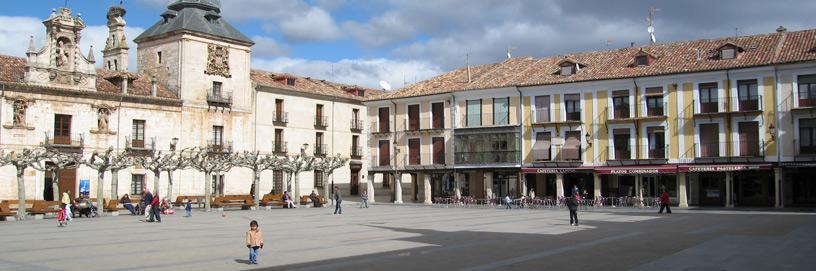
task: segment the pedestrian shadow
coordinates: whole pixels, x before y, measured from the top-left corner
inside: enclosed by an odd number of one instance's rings
[[[235,259],[234,261],[237,263],[245,264],[249,264],[252,263],[248,260],[244,259]]]

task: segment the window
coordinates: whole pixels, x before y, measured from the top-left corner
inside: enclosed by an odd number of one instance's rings
[[[533,150],[533,159],[537,161],[545,161],[551,159],[551,132],[537,132],[535,142],[532,148]]]
[[[408,159],[409,165],[419,165],[421,162],[421,155],[420,148],[421,144],[419,138],[408,139],[408,150],[409,148]]]
[[[700,149],[700,155],[697,157],[716,157],[720,156],[719,153],[720,146],[719,137],[719,124],[715,123],[709,123],[707,124],[700,124],[699,127]]]
[[[645,66],[649,65],[648,56],[645,55],[635,56],[635,62],[636,66]]]
[[[651,88],[646,88],[645,93],[646,102],[647,110],[647,116],[664,116],[664,106],[665,106],[663,98],[663,91],[662,87],[653,87]]]
[[[284,115],[284,100],[280,99],[275,99],[275,110],[274,114],[273,119],[276,122],[286,122],[286,119]]]
[[[379,123],[377,127],[379,132],[381,133],[385,133],[390,132],[389,112],[389,108],[388,107],[378,108],[378,121]]]
[[[132,141],[131,143],[133,147],[138,148],[144,148],[145,132],[145,120],[135,120],[135,118],[132,122]]]
[[[630,131],[630,128],[624,128],[622,129],[614,129],[613,132],[614,155],[614,160],[622,160],[631,159]]]
[[[711,113],[718,112],[719,101],[718,100],[718,87],[717,83],[705,83],[699,85],[700,107],[699,113]]]
[[[326,154],[326,146],[322,143],[324,143],[323,138],[323,133],[321,132],[316,132],[315,141],[315,154],[317,154],[321,155]]]
[[[816,73],[811,75],[802,75],[798,76],[798,80],[799,107],[805,107],[816,106]]]
[[[804,155],[811,155],[816,154],[816,117],[811,119],[799,119],[799,152],[796,154]]]
[[[212,195],[216,195],[216,196],[225,194],[224,193],[224,175],[212,175]]]
[[[274,170],[273,173],[273,184],[272,193],[275,194],[282,194],[285,188],[283,187],[284,173],[282,170]]]
[[[664,127],[660,126],[655,127],[647,127],[648,144],[648,154],[650,159],[666,159],[666,151],[665,136]]]
[[[326,125],[326,120],[324,114],[324,106],[321,104],[317,104],[315,110],[316,108],[315,115],[315,126],[321,126],[325,127]]]
[[[738,96],[739,102],[738,101],[739,111],[759,110],[759,105],[758,84],[756,79],[752,80],[741,80],[737,81],[738,89]]]
[[[352,156],[359,157],[363,155],[359,146],[359,136],[357,135],[352,135],[352,140],[351,144],[352,152]]]
[[[613,97],[614,119],[626,119],[630,117],[630,101],[629,90],[619,90],[617,91],[613,91]]]
[[[290,86],[294,86],[296,81],[296,79],[292,78],[287,78],[286,80],[286,84]]]
[[[113,61],[114,67],[113,65],[114,69],[114,70],[118,71],[119,70],[118,67],[118,60],[114,59],[114,63]]]
[[[212,84],[212,92],[213,96],[220,97],[221,97],[222,91],[222,83],[220,82],[214,81]]]
[[[509,98],[493,98],[493,112],[494,110],[493,119],[493,125],[509,125]]]
[[[736,48],[732,47],[726,47],[722,49],[721,50],[721,59],[732,59],[736,58]]]
[[[444,104],[441,102],[437,103],[433,103],[431,104],[432,124],[432,128],[435,129],[444,129]]]
[[[139,195],[143,192],[145,175],[139,174],[133,174],[132,176],[131,189],[131,195]]]
[[[223,145],[223,126],[213,126],[213,136],[212,140],[213,145],[219,146]]]
[[[575,63],[567,62],[561,64],[560,74],[563,76],[571,75],[575,73],[576,65]]]
[[[432,140],[433,162],[434,164],[439,165],[445,164],[445,141],[444,137],[433,137]]]
[[[286,152],[286,143],[284,139],[283,129],[275,129],[274,140],[274,152],[278,153],[282,153]]]
[[[352,109],[352,120],[356,121],[355,122],[359,120],[359,109]]]
[[[477,127],[482,125],[481,110],[481,100],[467,100],[466,103],[466,127]]]
[[[561,155],[563,160],[581,160],[581,131],[566,131],[565,134],[565,138],[564,145],[561,151]]]
[[[71,144],[71,128],[72,116],[70,115],[55,114],[54,135],[54,144],[63,145]]]
[[[568,94],[564,95],[565,117],[566,121],[580,121],[580,94]]]
[[[360,89],[358,90],[357,91],[357,96],[363,97],[364,95],[365,97],[365,90]]]
[[[760,155],[759,127],[759,123],[755,121],[749,121],[745,122],[738,122],[739,150],[739,156],[759,157]]]
[[[377,143],[379,143],[379,158],[378,162],[379,166],[389,166],[391,157],[390,156],[390,142],[387,140],[381,140]]]
[[[413,105],[408,105],[407,112],[408,122],[408,126],[406,130],[411,131],[416,131],[420,129],[420,108],[419,104],[411,104]]]
[[[323,172],[318,170],[315,170],[313,174],[314,174],[314,187],[317,188],[323,188],[324,186],[324,181],[323,176],[324,178]]]
[[[163,61],[162,56],[162,52],[160,51],[158,52],[157,53],[157,64],[162,64]]]
[[[535,123],[541,123],[550,122],[550,95],[544,96],[535,96]]]

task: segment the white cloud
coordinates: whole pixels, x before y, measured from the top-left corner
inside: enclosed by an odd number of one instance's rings
[[[378,81],[383,80],[389,82],[396,88],[404,86],[403,80],[411,83],[429,78],[443,72],[439,67],[420,61],[397,61],[383,58],[367,59],[344,59],[334,62],[319,60],[310,60],[298,58],[284,58],[271,59],[253,59],[252,68],[270,71],[285,72],[343,83],[363,86],[379,89]]]
[[[401,14],[394,12],[389,12],[381,16],[376,17],[365,23],[361,23],[350,21],[343,24],[343,28],[351,34],[357,41],[360,44],[367,47],[380,47],[390,45],[413,38],[415,35],[415,29],[412,24],[406,21]]]
[[[252,47],[253,56],[260,57],[270,57],[285,56],[289,54],[289,49],[286,47],[280,44],[272,38],[263,36],[253,36],[252,39],[256,44]]]
[[[332,40],[340,37],[341,33],[334,20],[328,12],[318,7],[312,7],[302,16],[291,16],[286,19],[281,21],[279,27],[281,32],[287,39],[295,41],[317,41]]]

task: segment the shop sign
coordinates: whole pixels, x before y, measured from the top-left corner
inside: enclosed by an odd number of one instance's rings
[[[672,166],[661,166],[659,167],[633,167],[623,168],[625,167],[617,168],[596,168],[596,173],[603,174],[630,175],[633,174],[651,174],[672,173],[676,173],[676,167]]]
[[[724,172],[737,171],[756,170],[769,169],[769,165],[708,165],[704,166],[690,166],[680,167],[681,171],[686,172]]]
[[[575,168],[524,168],[522,171],[525,173],[547,174],[553,174],[572,173],[576,173],[578,170]]]

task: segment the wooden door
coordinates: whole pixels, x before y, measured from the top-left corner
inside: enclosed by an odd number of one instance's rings
[[[420,107],[418,104],[414,104],[416,105],[408,105],[408,130],[414,131],[420,129],[419,111]]]
[[[386,166],[390,165],[390,142],[387,140],[380,140],[379,143],[379,165],[382,166]]]
[[[445,145],[444,138],[442,137],[434,137],[433,139],[432,137],[433,159],[433,163],[439,165],[445,164]]]
[[[412,165],[418,165],[421,163],[420,150],[420,139],[416,138],[418,139],[409,139],[408,143],[409,151],[409,164]]]
[[[567,160],[580,160],[580,155],[581,151],[580,146],[580,139],[581,131],[569,131],[565,133],[565,142],[564,146],[562,150],[562,159]]]
[[[759,134],[758,122],[739,122],[738,126],[739,132],[739,144],[740,156],[746,156],[755,157],[759,156],[759,142],[758,138]]]
[[[58,185],[59,189],[59,193],[61,196],[63,192],[70,191],[69,194],[71,198],[76,198],[78,194],[77,191],[76,169],[64,169],[59,171],[59,181]]]
[[[444,104],[442,103],[433,103],[432,106],[433,124],[433,129],[444,129]]]
[[[378,117],[379,127],[379,132],[389,132],[390,123],[389,120],[389,108],[385,107],[386,108],[379,108]]]
[[[282,121],[283,119],[283,100],[280,99],[276,99],[275,102],[275,113],[274,120],[277,121]]]
[[[700,147],[701,157],[719,157],[719,125],[716,123],[710,123],[708,124],[700,124],[699,128],[700,132],[699,136],[700,138]]]
[[[359,193],[359,170],[353,170],[352,172],[351,170],[350,183],[350,194],[353,195],[358,195]]]
[[[54,140],[53,138],[55,144],[65,145],[69,145],[71,142],[71,125],[72,115],[67,115],[55,114],[54,131]]]

